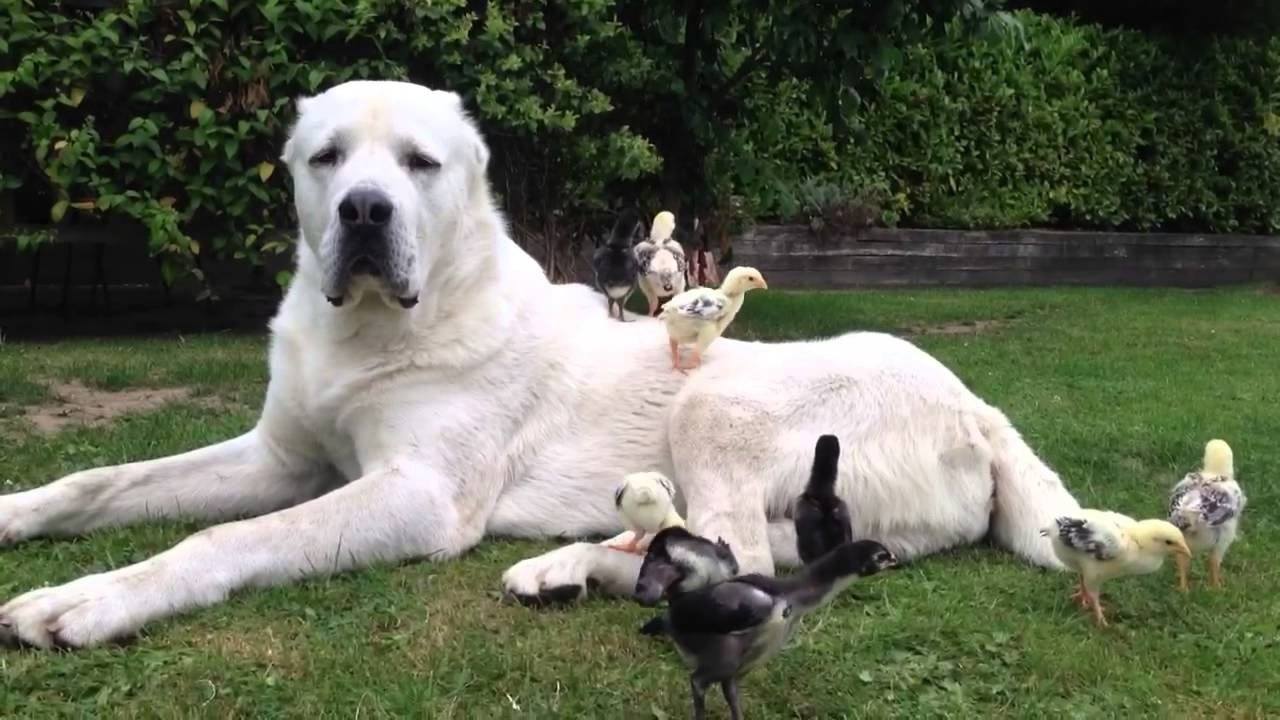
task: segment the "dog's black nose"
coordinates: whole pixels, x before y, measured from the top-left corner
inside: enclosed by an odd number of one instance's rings
[[[357,227],[372,228],[385,226],[391,219],[393,208],[389,198],[382,191],[370,188],[358,188],[349,192],[338,206],[339,217],[344,226],[353,228]]]

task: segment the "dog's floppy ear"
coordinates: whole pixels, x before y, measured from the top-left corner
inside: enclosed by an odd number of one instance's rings
[[[474,151],[475,161],[479,170],[483,173],[487,171],[487,167],[490,157],[490,152],[487,145],[480,134],[476,129],[474,137]]]
[[[298,96],[295,100],[295,117],[283,150],[280,160],[287,165],[294,159],[296,152],[296,148],[294,140],[294,134],[300,120],[307,111],[313,99],[312,97],[302,96]]]
[[[456,92],[440,90],[434,90],[435,94],[443,98],[462,118],[470,128],[469,139],[472,145],[473,159],[478,169],[483,173],[487,170],[490,154],[489,148],[483,138],[475,121],[467,111],[462,97]]]

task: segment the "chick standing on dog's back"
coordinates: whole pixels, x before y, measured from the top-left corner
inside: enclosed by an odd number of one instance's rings
[[[672,297],[684,291],[686,286],[686,259],[684,250],[680,243],[673,238],[675,223],[674,215],[668,211],[662,211],[654,217],[648,239],[637,244],[635,252],[640,268],[639,286],[648,301],[650,317],[656,314],[659,304],[659,299]]]
[[[613,306],[618,305],[618,320],[625,322],[625,303],[636,289],[639,276],[639,265],[634,252],[634,244],[643,238],[644,226],[639,214],[633,210],[626,210],[619,215],[605,244],[594,251],[592,262],[596,287],[607,297],[609,317],[613,317]]]

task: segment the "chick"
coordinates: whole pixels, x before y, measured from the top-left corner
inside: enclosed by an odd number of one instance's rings
[[[1207,552],[1211,587],[1221,587],[1221,560],[1237,535],[1239,521],[1248,500],[1235,479],[1232,449],[1224,440],[1212,439],[1205,446],[1202,470],[1188,474],[1172,488],[1169,504],[1169,521],[1181,529],[1189,545],[1195,553]],[[1189,589],[1188,576],[1189,558],[1178,558],[1179,589],[1185,591]]]
[[[852,541],[851,520],[848,507],[836,494],[835,488],[840,450],[839,440],[833,435],[823,435],[817,440],[811,475],[805,490],[797,500],[794,512],[794,522],[797,539],[797,550],[802,563],[808,564],[825,554],[838,545]]]
[[[719,289],[707,288],[694,288],[678,295],[664,304],[660,317],[667,327],[673,369],[683,372],[701,365],[702,355],[713,341],[720,336],[741,308],[746,292],[754,288],[767,289],[767,285],[760,271],[750,267],[736,267],[728,273]],[[694,344],[694,365],[690,368],[681,367],[679,360],[679,345]]]
[[[674,215],[668,211],[661,211],[654,217],[648,238],[635,246],[635,255],[640,268],[639,286],[648,301],[648,315],[654,316],[659,306],[659,298],[669,298],[685,291],[687,279],[687,259],[682,245],[673,238],[675,223]]]
[[[782,651],[803,615],[822,606],[854,580],[899,565],[895,555],[877,541],[863,540],[841,546],[789,577],[775,578],[754,574],[742,576],[674,597],[668,610],[667,631],[690,672],[694,719],[705,718],[705,692],[710,685],[717,683],[721,685],[732,718],[742,718],[738,689],[738,679]]]
[[[592,262],[596,287],[606,296],[609,316],[613,317],[613,307],[618,306],[618,320],[626,322],[624,308],[626,302],[637,287],[639,275],[639,265],[633,249],[636,242],[643,238],[644,226],[637,212],[628,210],[620,214],[613,227],[608,241],[594,252]]]
[[[659,532],[650,543],[640,570],[633,596],[641,605],[654,606],[664,597],[668,599],[732,578],[739,573],[739,564],[729,545],[719,538],[715,542],[692,533],[682,527],[671,527]],[[667,617],[665,612],[646,623],[641,629],[642,634],[659,635],[667,632]]]
[[[628,529],[632,531],[632,539],[624,544],[609,544],[611,548],[641,555],[640,543],[646,534],[653,534],[670,527],[684,527],[684,522],[674,507],[675,488],[670,479],[658,472],[642,472],[627,475],[615,492],[615,506],[623,517]]]
[[[1101,584],[1111,578],[1152,573],[1160,569],[1167,555],[1190,556],[1190,551],[1180,530],[1171,523],[1156,519],[1138,521],[1119,513],[1089,509],[1083,509],[1071,515],[1061,516],[1040,531],[1041,535],[1050,539],[1055,554],[1066,566],[1080,573],[1079,589],[1073,596],[1084,608],[1091,608],[1097,625],[1104,628],[1107,624],[1099,596]]]

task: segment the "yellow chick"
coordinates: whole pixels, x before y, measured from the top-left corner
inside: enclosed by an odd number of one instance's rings
[[[689,344],[694,344],[694,368],[701,366],[702,355],[711,343],[722,334],[741,308],[745,293],[754,288],[767,289],[767,285],[760,271],[750,267],[736,267],[727,274],[719,288],[699,287],[680,293],[663,305],[659,317],[667,327],[673,368],[683,373],[688,369],[679,364],[679,346]]]
[[[674,214],[669,211],[660,211],[654,218],[652,222],[649,237],[650,241],[659,242],[670,239],[673,235],[676,224]]]
[[[1041,530],[1041,535],[1050,538],[1055,555],[1067,566],[1080,574],[1079,588],[1073,596],[1084,608],[1091,608],[1097,625],[1107,626],[1099,595],[1101,583],[1111,578],[1152,573],[1160,569],[1168,555],[1189,556],[1190,551],[1180,530],[1168,521],[1153,519],[1137,521],[1127,516],[1109,511],[1083,509],[1070,515],[1061,516]]]
[[[659,472],[643,472],[626,475],[615,492],[615,504],[632,536],[630,541],[622,545],[610,544],[611,548],[637,554],[642,552],[640,543],[646,534],[655,534],[669,527],[684,527],[684,522],[674,507],[675,488],[671,480]]]
[[[1224,440],[1214,439],[1206,443],[1201,471],[1187,474],[1171,491],[1169,503],[1169,521],[1181,529],[1189,545],[1196,553],[1208,553],[1209,584],[1214,587],[1221,587],[1221,560],[1236,538],[1240,519],[1247,503],[1247,498],[1235,478],[1233,456],[1230,446]],[[1178,558],[1179,590],[1186,591],[1189,587],[1188,578],[1189,558]]]

